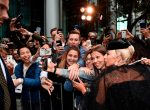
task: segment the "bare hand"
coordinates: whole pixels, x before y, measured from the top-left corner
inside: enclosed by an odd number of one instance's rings
[[[21,32],[19,33],[23,33],[21,34],[25,36],[28,35],[29,35],[29,36],[33,34],[27,30],[28,29],[22,28],[17,29]]]
[[[68,71],[69,69],[69,78],[70,80],[74,80],[78,78],[79,72],[79,65],[78,64],[74,64],[70,66],[69,65]]]
[[[9,25],[10,31],[13,31],[17,30],[15,22],[16,20],[16,18],[12,18],[10,24]]]
[[[141,63],[146,65],[150,65],[150,59],[147,59],[147,58],[143,60],[142,59]]]
[[[48,91],[49,95],[51,95],[51,93],[54,89],[53,83],[50,79],[46,78],[43,79],[42,77],[41,83],[42,81],[41,85],[44,89]]]
[[[19,79],[12,79],[15,87],[16,87],[21,84],[23,83],[23,79],[21,78],[17,78]]]
[[[83,73],[86,73],[88,75],[93,75],[93,74],[92,70],[86,67],[80,67],[79,71],[80,70],[85,72]]]
[[[73,87],[82,92],[82,94],[85,94],[86,93],[86,85],[80,80],[80,78],[78,78],[78,81],[72,81]],[[79,82],[78,82],[79,81]]]

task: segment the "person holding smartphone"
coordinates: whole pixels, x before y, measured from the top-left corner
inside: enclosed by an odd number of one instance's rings
[[[58,56],[62,54],[65,50],[64,49],[65,43],[64,36],[62,32],[62,29],[58,29],[56,34],[54,38],[54,50],[56,50],[55,53],[59,55]]]

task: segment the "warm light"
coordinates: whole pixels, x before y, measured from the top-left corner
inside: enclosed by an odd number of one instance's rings
[[[88,6],[86,10],[88,12],[86,13],[92,14],[93,12],[93,8],[90,6]]]
[[[83,7],[81,7],[80,10],[82,13],[85,12],[85,8]]]
[[[84,16],[83,14],[81,17],[82,20],[85,20],[86,18],[85,14]]]
[[[92,18],[93,17],[88,15],[86,18],[87,21],[91,21]]]

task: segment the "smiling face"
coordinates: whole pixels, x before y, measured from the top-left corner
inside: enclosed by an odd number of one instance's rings
[[[105,67],[104,59],[104,55],[101,53],[97,51],[93,51],[91,55],[92,56],[92,60],[94,65],[97,69],[101,69]]]
[[[74,50],[70,50],[67,55],[67,62],[68,66],[70,66],[76,63],[77,63],[79,57],[79,53],[78,52]]]
[[[24,47],[19,50],[20,54],[20,57],[22,61],[26,64],[30,64],[31,53],[29,49],[25,47]]]
[[[91,69],[93,69],[93,65],[91,53],[90,55],[89,53],[85,59],[85,61],[86,67],[87,67]]]
[[[67,44],[71,47],[71,46],[75,46],[78,47],[80,43],[80,35],[78,34],[70,34],[68,40]]]
[[[9,18],[8,14],[9,4],[9,0],[0,0],[0,27],[1,27],[4,21],[5,20]]]

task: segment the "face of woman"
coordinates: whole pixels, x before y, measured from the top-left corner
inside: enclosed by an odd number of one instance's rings
[[[67,62],[68,66],[70,66],[75,63],[77,63],[79,57],[78,52],[74,50],[70,50],[67,55]]]
[[[93,53],[92,51],[92,55],[91,53],[93,63],[97,69],[102,69],[105,65],[104,61],[104,57],[100,52],[96,51],[94,51]]]
[[[105,57],[105,62],[107,67],[114,65],[117,61],[117,55],[115,51],[116,50],[109,50],[105,56],[104,59]]]
[[[88,54],[85,60],[87,61],[85,61],[86,63],[86,67],[91,68],[89,69],[93,69],[93,64],[91,54]]]
[[[25,47],[23,48],[21,48],[20,51],[20,57],[22,61],[26,64],[30,63],[31,53],[29,49]]]

